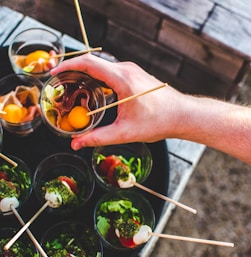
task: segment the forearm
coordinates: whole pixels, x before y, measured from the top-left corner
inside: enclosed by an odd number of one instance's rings
[[[190,97],[188,96],[182,107],[182,111],[181,113],[183,117],[180,119],[182,122],[182,129],[177,133],[179,133],[178,137],[180,138],[189,140],[204,144],[208,146],[229,154],[247,163],[251,164],[251,108],[249,108],[207,98],[202,98]]]

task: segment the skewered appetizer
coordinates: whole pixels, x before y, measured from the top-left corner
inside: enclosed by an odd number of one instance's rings
[[[47,85],[44,91],[44,95],[42,101],[42,106],[43,110],[49,121],[53,125],[62,130],[70,132],[82,130],[84,128],[88,126],[92,123],[92,117],[85,114],[90,111],[88,106],[89,102],[89,92],[84,88],[79,88],[73,84],[71,85],[60,85],[55,88],[49,85]]]
[[[14,167],[8,164],[2,164],[0,167],[0,212],[5,213],[11,211],[11,204],[15,208],[19,207],[20,203],[21,204],[25,197],[28,193],[31,187],[31,181],[30,177],[27,173],[26,171],[20,170],[16,167]]]
[[[42,188],[42,194],[45,200],[49,202],[49,206],[53,208],[58,208],[63,205],[77,205],[79,204],[78,193],[78,188],[77,183],[74,178],[65,176],[60,176],[57,178],[46,182]]]
[[[18,66],[26,72],[29,73],[41,73],[46,72],[50,70],[55,67],[58,63],[58,58],[55,58],[56,53],[53,49],[48,52],[44,50],[37,50],[32,52],[27,55],[16,55],[15,58],[15,62],[17,66]]]
[[[127,159],[121,155],[113,155],[105,156],[102,154],[97,153],[94,157],[97,166],[96,171],[101,178],[107,183],[112,186],[122,188],[126,188],[133,187],[135,182],[139,180],[145,176],[144,171],[142,168],[142,163],[140,158],[131,157],[130,159]]]
[[[40,115],[39,99],[40,95],[40,91],[37,86],[30,87],[21,85],[18,86],[12,91],[7,94],[0,97],[0,110],[4,112],[1,114],[1,118],[8,122],[13,123],[21,123],[30,121],[34,119]]]
[[[120,246],[127,248],[134,248],[142,244],[146,243],[149,239],[151,235],[151,229],[148,225],[144,224],[144,218],[140,212],[133,204],[130,200],[123,199],[119,200],[113,200],[101,203],[97,211],[97,222],[96,226],[98,231],[106,241],[111,242],[115,245]]]

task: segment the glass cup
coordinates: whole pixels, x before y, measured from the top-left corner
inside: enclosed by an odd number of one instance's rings
[[[9,155],[3,155],[0,159],[0,183],[1,187],[0,196],[0,213],[4,216],[14,214],[10,208],[11,203],[17,209],[22,208],[24,204],[26,204],[31,194],[32,190],[32,183],[31,172],[29,168],[26,163],[17,157]]]
[[[93,228],[88,225],[78,222],[74,222],[67,221],[61,222],[56,224],[47,230],[42,237],[41,244],[43,248],[47,252],[48,256],[92,256],[103,257],[103,248],[100,239]]]
[[[62,40],[53,32],[43,28],[31,28],[18,33],[10,44],[8,51],[9,59],[15,73],[20,73],[33,76],[43,81],[47,80],[50,75],[50,70],[55,67],[62,62],[64,57],[59,57],[53,58],[53,55],[58,54],[64,54],[65,50]]]
[[[0,120],[3,128],[9,132],[19,136],[26,136],[34,132],[38,126],[42,123],[42,120],[40,110],[40,93],[43,86],[41,81],[31,76],[23,74],[13,74],[6,76],[0,80],[0,110],[5,112],[5,114],[0,114]]]
[[[44,121],[48,126],[56,135],[64,137],[69,137],[87,132],[97,126],[101,121],[105,112],[104,110],[90,116],[86,115],[87,112],[95,110],[106,105],[106,101],[102,87],[103,83],[80,71],[64,71],[53,76],[46,82],[41,92],[41,99],[40,104],[42,112],[42,117]]]
[[[70,214],[79,208],[84,206],[90,198],[93,192],[95,184],[95,179],[92,170],[84,159],[78,155],[67,153],[56,153],[47,157],[40,162],[35,171],[33,182],[33,188],[35,195],[39,202],[44,203],[46,202],[46,193],[52,193],[53,195],[57,194],[57,200],[59,193],[62,202],[57,206],[49,206],[47,209],[49,213],[61,214],[66,215]]]
[[[7,227],[2,227],[4,228],[0,228],[0,256],[7,257],[32,257],[37,256],[37,251],[35,247],[32,243],[31,241],[25,233],[16,241],[8,251],[5,251],[3,248],[13,237],[18,231],[18,229],[17,228]]]
[[[127,239],[123,238],[121,231],[124,231],[124,233],[128,234],[143,225],[148,226],[152,231],[155,224],[155,215],[152,207],[149,201],[141,194],[133,190],[123,190],[119,189],[114,191],[108,192],[99,199],[95,207],[94,212],[94,226],[97,232],[101,239],[103,244],[107,249],[117,251],[126,251],[133,250],[137,248],[142,247],[145,243],[138,244],[134,244],[132,240],[132,235],[130,234]],[[116,230],[120,230],[119,236]]]
[[[103,189],[107,190],[111,190],[117,188],[128,188],[134,185],[130,183],[130,179],[132,179],[138,183],[143,183],[148,177],[151,171],[152,167],[152,157],[151,153],[149,149],[145,143],[136,142],[136,143],[113,145],[98,147],[94,148],[92,155],[92,165],[97,182]],[[126,179],[129,183],[123,183]],[[122,180],[122,182],[117,182]]]

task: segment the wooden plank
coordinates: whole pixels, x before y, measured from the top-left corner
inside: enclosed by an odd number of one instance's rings
[[[251,20],[245,18],[219,6],[217,6],[212,14],[208,20],[202,32],[204,33],[202,35],[205,39],[210,40],[214,39],[215,41],[220,43],[230,48],[234,52],[238,53],[250,60],[251,58]]]
[[[172,154],[181,158],[189,162],[194,165],[198,165],[197,164],[200,159],[206,148],[206,146],[204,145],[185,140],[175,139],[166,139],[168,148],[168,151]]]
[[[243,64],[243,60],[239,57],[234,55],[228,51],[226,51],[222,46],[214,47],[218,44],[215,39],[210,41],[204,40],[200,36],[186,32],[178,26],[176,26],[171,22],[167,20],[163,20],[161,29],[159,35],[158,41],[162,44],[175,51],[200,64],[208,70],[212,70],[215,74],[219,74],[223,75],[233,81],[236,77],[239,71]]]
[[[240,1],[234,0],[210,0],[212,1],[228,10],[229,10],[237,14],[239,14],[249,19],[251,19],[251,9],[250,0],[238,0]]]
[[[0,47],[15,28],[21,21],[23,19],[24,15],[9,8],[4,6],[0,6]]]
[[[30,17],[26,16],[18,26],[8,39],[4,44],[4,46],[6,46],[10,44],[10,43],[17,34],[24,30],[32,28],[44,28],[53,32],[60,37],[62,36],[62,33],[57,30],[50,27]]]
[[[168,196],[172,199],[179,201],[180,197],[182,194],[186,186],[189,179],[192,174],[194,169],[193,165],[191,165],[185,161],[182,160],[174,156],[169,156],[170,160],[170,180],[169,191]],[[162,233],[173,211],[173,210],[177,207],[172,204],[166,203],[165,207],[159,222],[158,223],[155,228],[155,232],[158,233]],[[149,257],[153,251],[156,244],[158,240],[158,237],[152,237],[148,242],[143,248],[139,254],[138,257]]]
[[[139,1],[143,3],[156,9],[165,16],[176,20],[176,22],[185,24],[189,30],[200,29],[205,22],[214,5],[211,1],[207,0],[191,0],[187,1],[181,0],[141,0]]]

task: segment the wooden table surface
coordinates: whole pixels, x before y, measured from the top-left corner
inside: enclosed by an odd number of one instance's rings
[[[199,144],[188,141],[176,139],[166,139],[167,146],[168,148],[170,168],[169,173],[170,176],[168,197],[174,200],[178,201],[184,190],[189,179],[200,159],[205,149],[204,145]],[[29,17],[8,8],[4,6],[0,6],[0,47],[8,46],[15,35],[21,31],[33,27],[39,27],[46,28],[55,32],[61,37],[65,46],[76,50],[85,49],[85,45],[77,40],[37,21]],[[172,204],[166,203],[160,220],[156,227],[155,232],[161,233],[169,219],[175,206]],[[152,237],[149,241],[143,248],[139,255],[140,256],[145,257],[150,256],[158,239],[157,237]]]

